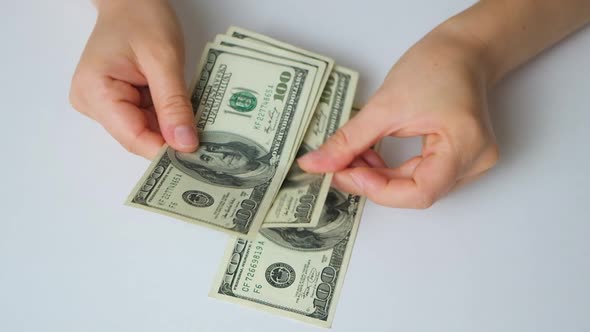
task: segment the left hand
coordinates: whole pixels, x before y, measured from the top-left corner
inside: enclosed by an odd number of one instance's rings
[[[488,115],[487,104],[488,77],[478,41],[456,35],[455,29],[447,29],[443,24],[410,49],[391,70],[382,86],[358,115],[342,127],[319,149],[299,159],[300,168],[312,173],[335,172],[334,185],[347,192],[366,196],[378,204],[394,207],[411,208],[427,208],[455,187],[476,178],[494,165],[498,158],[498,149]],[[384,136],[408,137],[423,136],[423,145],[421,154],[405,162],[397,168],[389,168],[377,153],[369,149]]]

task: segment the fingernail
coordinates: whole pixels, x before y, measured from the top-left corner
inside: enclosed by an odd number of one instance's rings
[[[197,143],[197,138],[195,130],[193,127],[186,125],[182,125],[175,128],[174,133],[175,142],[179,145],[183,147],[196,147]]]

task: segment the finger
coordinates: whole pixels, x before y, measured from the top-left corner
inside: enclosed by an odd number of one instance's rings
[[[371,168],[371,167],[365,160],[360,157],[357,157],[352,161],[347,169],[354,168],[364,167],[365,168]],[[336,173],[335,172],[330,185],[330,186],[342,191],[347,192],[344,186],[342,186],[339,180],[339,173],[342,173],[340,172]]]
[[[89,89],[88,100],[88,104],[92,105],[90,113],[92,117],[102,124],[105,129],[130,152],[143,156],[150,159],[154,157],[164,142],[160,134],[149,129],[149,124],[146,111],[143,111],[137,106],[141,99],[140,93],[131,84],[107,77],[103,77],[96,84],[93,89]]]
[[[156,110],[161,131],[167,143],[177,150],[184,152],[191,152],[195,151],[198,145],[198,139],[195,126],[192,108],[187,95],[180,59],[170,56],[157,59],[151,57],[147,57],[142,66],[149,84],[151,96]]]
[[[139,90],[140,98],[140,102],[139,104],[140,108],[148,108],[153,106],[153,102],[149,88],[146,86],[140,86],[142,87],[137,87],[138,92]]]
[[[380,108],[366,108],[348,122],[333,135],[317,150],[310,153],[298,159],[300,167],[306,171],[311,173],[332,172],[340,170],[347,166],[357,156],[366,151],[382,137],[386,134],[389,122],[385,121]]]
[[[360,155],[360,159],[361,157],[370,167],[379,168],[385,168],[388,166],[387,165],[380,155],[374,150],[373,149],[369,149]]]
[[[334,186],[343,191],[359,195],[366,195],[358,185],[353,181],[351,181],[351,174],[354,168],[365,168],[360,172],[364,172],[366,171],[374,173],[378,176],[389,179],[390,178],[399,177],[401,178],[399,169],[381,168],[376,168],[372,167],[363,160],[359,158],[352,163],[357,163],[358,167],[350,168],[334,173],[333,182],[333,186]]]
[[[370,168],[374,168],[378,171],[384,170],[388,170],[387,165],[380,156],[377,152],[371,149],[367,151],[353,160],[347,169],[350,168],[356,168],[361,167]],[[340,171],[335,173],[332,181],[332,186],[344,191],[340,185],[339,178],[341,178],[344,171]]]
[[[357,157],[347,169],[334,173],[333,182],[336,183],[339,189],[343,189],[347,182],[347,179],[350,175],[349,168],[364,167],[369,168],[373,168],[374,171],[387,178],[411,178],[417,166],[422,160],[422,156],[417,156],[405,162],[397,168],[392,169],[387,167],[386,163],[382,162],[370,164],[361,157]],[[357,192],[359,188],[347,186],[347,189]]]
[[[419,164],[422,162],[423,158],[422,156],[416,156],[404,162],[403,164],[396,168],[392,169],[391,176],[395,177],[404,178],[411,178]]]
[[[360,157],[357,157],[356,159],[351,162],[349,166],[350,168],[365,167],[372,167],[365,160]]]
[[[376,151],[372,150],[367,150],[366,152],[356,158],[349,164],[348,168],[356,168],[360,167],[371,168],[381,168],[385,169],[387,166],[386,164]],[[334,174],[333,180],[331,185],[341,190],[343,189],[339,185],[338,179],[340,175],[339,175],[342,171]]]
[[[410,208],[428,208],[439,198],[446,194],[456,182],[458,168],[451,155],[439,154],[432,154],[420,160],[416,159],[412,162],[419,162],[410,178],[401,176],[402,169],[392,169],[357,168],[344,171],[337,176],[338,185],[348,192],[366,196],[370,199],[379,204],[393,207]],[[411,169],[412,163],[408,161],[407,169]]]
[[[103,105],[112,111],[104,113],[99,121],[105,128],[127,151],[144,157],[148,159],[153,159],[157,154],[164,143],[162,136],[158,133],[150,130],[148,121],[143,111],[133,104],[124,102],[108,102]]]
[[[148,126],[148,128],[152,131],[157,133],[161,135],[159,124],[157,120],[157,116],[152,106],[151,110],[150,108],[145,109],[141,108],[147,120]]]
[[[107,75],[103,75],[93,71],[87,71],[81,70],[77,72],[72,80],[72,85],[70,93],[70,101],[73,107],[81,113],[95,120],[101,114],[109,110],[96,107],[97,103],[101,103],[105,101],[124,101],[132,103],[138,103],[140,96],[137,89],[125,82],[113,78]]]

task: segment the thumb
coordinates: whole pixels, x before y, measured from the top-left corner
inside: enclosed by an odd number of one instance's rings
[[[341,170],[347,166],[358,156],[367,150],[380,140],[385,135],[388,125],[387,121],[378,109],[369,109],[365,108],[356,116],[339,129],[317,150],[309,153],[298,159],[298,163],[303,170],[313,173],[333,172]]]
[[[144,67],[145,75],[147,79],[158,120],[161,132],[166,142],[173,148],[179,151],[186,152],[192,152],[196,150],[198,146],[198,140],[192,107],[187,94],[183,76],[182,62],[179,57],[173,57],[168,61],[161,58],[149,62]]]

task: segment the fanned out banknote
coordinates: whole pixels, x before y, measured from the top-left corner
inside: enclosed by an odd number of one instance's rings
[[[334,65],[334,60],[330,58],[283,42],[261,34],[243,28],[232,26],[227,31],[226,35],[236,39],[249,42],[261,46],[265,46],[276,50],[280,50],[288,53],[312,60],[316,60],[325,64],[325,71],[322,76],[316,97],[312,102],[312,110],[318,105],[319,99],[333,69]],[[300,139],[302,139],[306,129],[302,127],[303,130]]]
[[[289,50],[254,41],[254,39],[240,39],[224,35],[217,35],[213,43],[223,46],[237,48],[271,56],[295,61],[316,68],[316,74],[313,78],[314,82],[312,86],[312,92],[310,97],[307,101],[306,115],[309,116],[302,122],[305,123],[301,126],[302,132],[299,133],[300,138],[303,131],[307,128],[319,101],[322,91],[321,89],[326,85],[325,77],[331,73],[326,70],[333,67],[333,61],[330,63],[328,58],[321,60],[303,55],[295,50]]]
[[[230,240],[210,293],[211,297],[239,304],[306,322],[321,327],[330,327],[334,318],[336,307],[342,288],[345,275],[350,259],[366,198],[342,192],[335,188],[330,187],[318,225],[312,228],[263,228],[253,241],[240,238]],[[359,109],[353,109],[351,117],[358,113]],[[379,143],[373,148],[378,150]]]
[[[282,185],[264,222],[262,227],[315,227],[319,223],[323,205],[326,199],[333,174],[311,174],[303,172],[295,162]],[[320,147],[333,133],[349,119],[358,80],[358,74],[351,70],[338,66],[333,71],[324,89],[318,106],[298,152],[297,157],[301,156]]]
[[[317,93],[313,88],[318,69],[298,61],[226,46],[208,44],[199,65],[198,77],[193,84],[191,96],[196,115],[195,119],[200,138],[200,147],[195,153],[182,153],[167,147],[160,152],[129,196],[127,204],[215,228],[231,234],[254,238],[295,157],[297,148],[311,112],[309,102]]]
[[[332,178],[332,174],[309,174],[302,171],[295,162],[292,167],[261,227],[314,227],[319,221],[322,206],[328,193],[328,189]],[[316,149],[344,123],[348,120],[354,97],[358,80],[358,73],[340,66],[317,81],[318,85],[325,85],[324,90],[319,92],[313,103],[315,110],[297,152],[297,157]],[[300,57],[301,62],[321,69],[333,67],[333,61],[329,58],[292,46],[262,35],[237,27],[230,27],[227,35],[218,35],[214,42],[220,45],[245,49],[281,57],[294,58]]]
[[[126,199],[128,205],[195,223],[228,233],[232,237],[210,296],[283,315],[323,327],[331,325],[351,255],[365,200],[361,197],[344,193],[331,187],[332,174],[307,174],[298,167],[295,158],[319,147],[357,111],[352,107],[359,73],[335,64],[332,59],[242,28],[230,27],[226,35],[219,35],[205,49],[189,91],[200,141],[200,148],[195,153],[181,153],[165,145]]]
[[[343,193],[334,188],[330,188],[319,224],[314,228],[263,228],[253,241],[239,238],[230,242],[209,296],[216,298],[237,303],[307,322],[318,326],[327,327],[331,325],[352,251],[365,199],[358,196]]]

